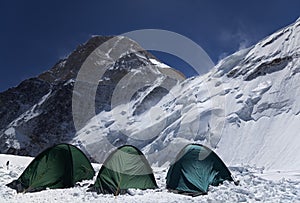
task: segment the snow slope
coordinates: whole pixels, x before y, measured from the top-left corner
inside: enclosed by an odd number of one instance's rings
[[[83,181],[73,188],[63,189],[51,189],[33,193],[18,193],[14,190],[4,185],[19,177],[23,171],[33,158],[0,154],[0,202],[16,203],[23,202],[30,202],[34,203],[51,202],[110,202],[114,203],[119,202],[125,203],[144,202],[157,202],[161,203],[174,202],[253,202],[257,201],[270,202],[295,202],[300,201],[300,180],[282,179],[276,181],[263,179],[260,176],[264,175],[264,171],[258,168],[242,167],[230,168],[236,178],[240,180],[240,185],[236,187],[233,183],[225,182],[222,186],[216,187],[210,187],[208,195],[203,196],[193,197],[170,193],[165,188],[165,179],[168,168],[162,167],[153,167],[155,177],[157,181],[159,188],[155,190],[130,190],[130,194],[122,195],[115,197],[112,195],[104,195],[86,191],[88,186],[92,181]],[[101,165],[97,164],[92,164],[97,173]],[[5,165],[8,160],[11,162],[8,170]],[[272,178],[276,177],[276,173],[268,175]]]
[[[261,167],[269,171],[281,171],[283,176],[287,170],[299,174],[300,164],[300,137],[298,133],[300,122],[300,37],[300,20],[284,28],[264,39],[254,46],[236,53],[222,60],[206,75],[188,79],[171,89],[168,94],[153,107],[139,115],[134,115],[136,99],[126,104],[117,106],[111,111],[101,113],[93,118],[78,132],[73,143],[84,149],[90,156],[101,163],[112,149],[123,144],[133,144],[143,151],[150,162],[159,166],[173,160],[177,153],[186,143],[195,142],[204,144],[214,149],[227,165],[237,166],[246,165]]]

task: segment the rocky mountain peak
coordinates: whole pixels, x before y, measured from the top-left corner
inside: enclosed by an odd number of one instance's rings
[[[105,110],[110,110],[112,94],[116,86],[121,79],[131,71],[138,70],[142,73],[146,71],[151,71],[160,77],[160,73],[156,71],[157,65],[153,64],[150,60],[157,60],[154,56],[140,47],[137,43],[130,39],[120,36],[116,37],[110,36],[94,36],[85,43],[80,45],[67,57],[58,61],[50,70],[43,73],[36,77],[23,81],[16,87],[11,88],[4,92],[0,93],[0,101],[1,105],[0,110],[0,153],[7,153],[29,155],[35,155],[43,149],[56,143],[69,142],[73,139],[76,131],[73,121],[72,106],[73,90],[77,75],[84,63],[92,53],[101,54],[91,60],[97,69],[97,64],[107,64],[105,73],[98,79],[99,83],[95,100],[95,107],[90,111],[98,113]],[[162,90],[149,92],[149,96],[139,103],[136,107],[143,109],[144,103],[152,99],[158,102],[166,93]],[[85,116],[85,119],[81,121],[83,126],[91,116]],[[122,56],[118,59],[112,60],[116,53]],[[176,83],[176,79],[172,79],[174,86]],[[89,86],[84,86],[88,93]],[[86,115],[89,112],[82,112]],[[103,45],[103,49],[98,48]]]
[[[67,58],[59,60],[51,69],[39,75],[38,78],[39,78],[48,82],[52,83],[56,83],[60,81],[66,81],[70,79],[75,79],[76,76],[82,64],[91,53],[98,47],[103,43],[112,38],[114,37],[112,36],[93,36],[93,37],[89,39],[86,43],[79,45]]]

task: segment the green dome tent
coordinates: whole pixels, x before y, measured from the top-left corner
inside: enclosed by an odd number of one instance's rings
[[[202,145],[198,144],[189,144],[185,146],[177,156],[175,161],[170,167],[167,174],[167,189],[173,192],[185,194],[195,196],[203,194],[207,194],[209,185],[217,186],[226,180],[233,181],[231,174],[229,170],[223,162],[213,151],[206,147]]]
[[[142,152],[136,148],[129,145],[125,145],[113,151],[105,161],[100,170],[94,185],[92,185],[90,191],[95,191],[98,193],[119,195],[127,192],[127,189],[133,188],[134,189],[153,189],[158,188],[151,168],[148,162]]]
[[[47,188],[66,188],[74,186],[76,182],[81,181],[87,179],[92,179],[95,173],[90,162],[80,149],[68,144],[60,144],[49,148],[40,153],[28,166],[18,179],[6,185],[18,191],[16,192],[34,192],[46,189]]]

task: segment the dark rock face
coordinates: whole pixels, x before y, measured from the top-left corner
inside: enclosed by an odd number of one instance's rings
[[[9,89],[6,91],[0,94],[0,129],[2,129],[19,116],[24,112],[28,110],[42,98],[46,94],[47,94],[50,89],[50,84],[44,81],[37,78],[32,78],[22,82],[21,84],[14,88]]]
[[[70,54],[68,58],[61,60],[57,63],[48,71],[43,73],[37,77],[26,80],[16,87],[10,89],[0,94],[0,139],[1,153],[7,153],[27,155],[35,155],[42,149],[54,144],[62,142],[68,142],[71,137],[75,134],[75,129],[72,120],[72,98],[73,82],[67,83],[70,79],[75,79],[78,71],[84,61],[93,50],[112,37],[94,37],[85,44],[79,46],[74,52]],[[25,118],[31,114],[37,114],[32,119]],[[21,140],[19,144],[15,144],[12,140]],[[14,130],[6,131],[11,128]]]
[[[0,153],[7,153],[34,156],[44,149],[54,144],[65,142],[70,142],[76,133],[73,121],[72,108],[72,102],[73,90],[77,74],[84,62],[91,53],[103,43],[112,38],[110,37],[97,36],[92,38],[86,43],[77,47],[77,49],[66,58],[59,61],[54,67],[38,76],[24,81],[19,85],[4,92],[0,93]],[[104,110],[109,111],[111,107],[110,103],[113,92],[118,82],[133,69],[137,69],[141,67],[151,68],[150,58],[155,59],[150,53],[137,49],[139,53],[124,54],[113,66],[108,68],[99,83],[95,100],[95,112],[99,113]],[[157,102],[165,94],[164,90],[161,94],[156,90],[152,97],[151,95],[146,99],[152,98]],[[109,58],[104,58],[100,60],[109,60]],[[136,42],[132,47],[138,46]],[[121,39],[119,43],[123,43]]]

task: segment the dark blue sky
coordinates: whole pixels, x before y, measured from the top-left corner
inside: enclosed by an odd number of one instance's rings
[[[179,33],[191,39],[201,46],[209,55],[215,63],[221,58],[241,48],[250,46],[271,33],[295,21],[300,15],[300,0],[255,0],[249,1],[231,0],[146,0],[109,0],[105,1],[95,0],[86,1],[72,0],[53,0],[49,1],[31,0],[0,1],[0,23],[1,27],[0,38],[1,47],[0,52],[0,91],[19,84],[22,80],[36,75],[51,68],[59,59],[65,57],[81,43],[85,42],[92,35],[115,35],[139,29],[163,29]],[[180,60],[165,54],[157,56],[163,61],[177,67],[182,67],[182,71],[188,75],[192,74],[190,69]]]

